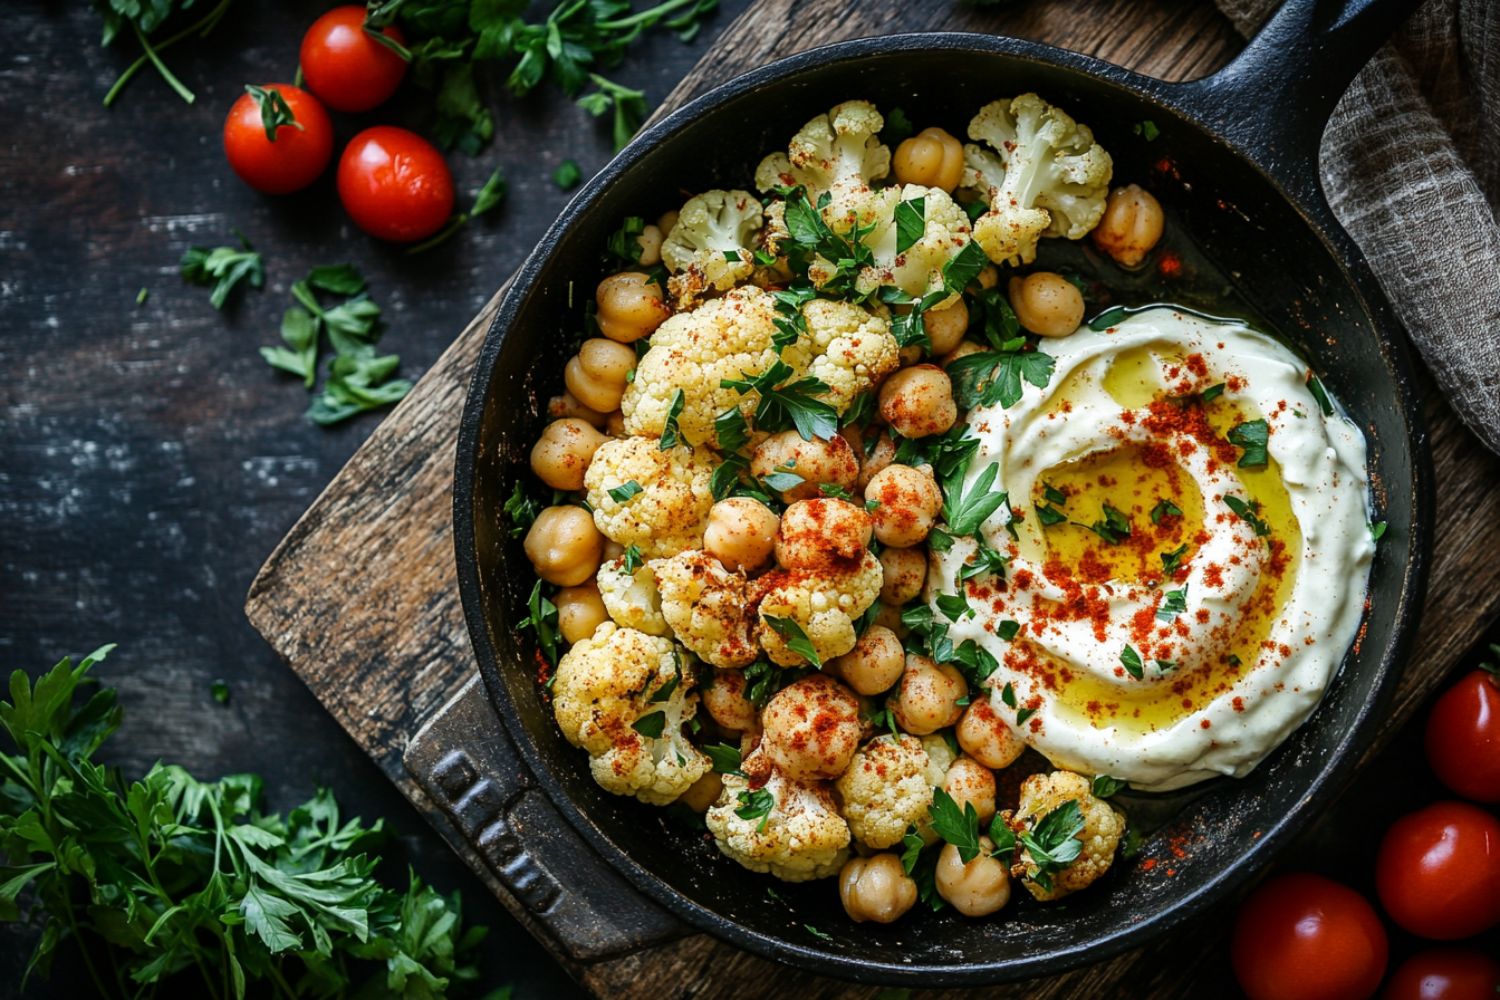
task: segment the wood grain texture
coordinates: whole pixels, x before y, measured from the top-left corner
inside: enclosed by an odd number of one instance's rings
[[[495,304],[493,300],[435,365],[402,407],[380,427],[279,548],[251,589],[247,607],[252,621],[406,794],[431,811],[398,764],[402,741],[431,709],[451,696],[472,674],[451,558],[450,481],[454,439],[467,377]],[[1168,79],[1200,77],[1225,62],[1241,43],[1207,4],[1121,0],[1037,3],[992,14],[946,4],[856,3],[851,0],[762,0],[725,31],[703,62],[673,91],[668,104],[680,104],[733,74],[798,50],[848,37],[913,30],[960,29],[997,31],[1046,40]],[[1387,731],[1395,731],[1500,607],[1500,529],[1488,509],[1500,480],[1500,464],[1481,450],[1428,385],[1426,395],[1440,492],[1438,544],[1422,644],[1401,684]],[[608,997],[747,996],[863,997],[875,993],[776,967],[702,935],[625,959],[573,970],[593,991]],[[1191,996],[1226,986],[1221,921],[1199,921],[1164,941],[1092,968],[1019,987],[989,991],[991,996]]]

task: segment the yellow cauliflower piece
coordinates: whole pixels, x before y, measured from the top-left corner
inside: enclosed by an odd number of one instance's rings
[[[596,526],[606,537],[624,546],[635,545],[645,558],[670,555],[681,550],[700,547],[713,497],[709,482],[720,461],[707,449],[678,446],[662,452],[656,438],[629,437],[608,440],[597,450],[586,471],[584,483]],[[626,483],[636,482],[641,491],[619,501],[608,491],[626,489]]]
[[[605,608],[612,620],[621,626],[633,628],[654,636],[671,636],[671,631],[662,614],[654,575],[644,561],[631,572],[626,572],[624,556],[603,563],[598,571],[596,579]]]
[[[853,622],[877,599],[883,580],[883,571],[879,560],[866,550],[855,564],[847,565],[830,558],[828,566],[812,570],[775,570],[754,581],[764,594],[758,605],[760,624],[757,637],[770,659],[781,666],[799,666],[809,663],[806,658],[790,649],[784,636],[769,622],[767,618],[789,619],[807,636],[819,658],[824,663],[851,650],[857,641]]]
[[[649,565],[655,576],[664,620],[683,644],[698,657],[716,667],[731,668],[747,666],[757,658],[760,651],[755,639],[755,615],[747,597],[747,581],[744,574],[729,571],[714,557],[700,550],[688,550],[668,559],[655,560]]]
[[[848,769],[834,783],[843,805],[842,813],[854,837],[867,847],[881,849],[900,844],[908,827],[924,825],[929,812],[934,785],[928,773],[931,761],[922,741],[905,733],[898,736],[886,734],[873,739],[856,753]]]
[[[798,882],[836,875],[848,856],[850,829],[838,812],[826,783],[797,783],[772,768],[762,788],[751,791],[747,777],[724,774],[721,796],[705,815],[706,823],[720,851],[751,871],[768,873],[785,881]],[[756,773],[755,753],[744,762],[748,773]],[[741,810],[752,814],[748,819],[738,815]]]
[[[674,800],[711,768],[711,761],[687,740],[681,729],[696,714],[697,696],[693,691],[694,679],[672,641],[605,622],[589,637],[573,645],[559,661],[552,690],[554,716],[565,739],[590,753],[590,772],[602,788],[615,794],[631,795],[649,804],[665,804]],[[648,736],[635,727],[654,728],[645,719],[661,714],[659,736]],[[650,700],[672,682],[676,684],[664,700]]]
[[[716,441],[714,422],[717,416],[738,404],[748,418],[758,401],[757,393],[740,394],[736,389],[722,387],[721,379],[737,380],[764,373],[779,358],[772,340],[777,333],[775,303],[771,295],[756,286],[744,286],[706,302],[690,312],[677,313],[665,321],[652,336],[650,349],[639,361],[634,378],[626,389],[621,406],[627,434],[660,437],[679,392],[683,401],[676,425],[683,440],[695,446]],[[811,358],[804,341],[784,347],[779,359],[801,372]]]
[[[842,415],[859,395],[872,390],[879,381],[899,366],[899,347],[885,319],[849,302],[815,298],[802,306],[802,313],[806,321],[814,356],[805,374],[818,378],[830,388],[819,396]]]
[[[1125,831],[1125,820],[1110,805],[1092,794],[1091,783],[1087,777],[1068,771],[1056,771],[1049,774],[1033,774],[1021,783],[1019,806],[1010,822],[1013,829],[1022,827],[1034,828],[1039,820],[1071,801],[1078,803],[1084,822],[1083,828],[1074,836],[1083,846],[1078,856],[1064,868],[1051,874],[1051,889],[1045,889],[1031,879],[1039,869],[1024,848],[1020,855],[1020,864],[1026,872],[1025,886],[1037,900],[1054,900],[1089,886],[1109,869],[1119,842]]]

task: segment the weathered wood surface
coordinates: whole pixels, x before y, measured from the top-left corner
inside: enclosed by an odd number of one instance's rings
[[[253,585],[247,607],[250,618],[392,780],[426,812],[436,813],[399,766],[403,743],[431,711],[458,690],[473,673],[451,561],[450,482],[454,439],[467,378],[496,302],[492,300],[292,531]],[[681,103],[735,73],[795,51],[842,38],[909,30],[968,29],[1012,33],[1087,52],[1169,80],[1200,77],[1225,62],[1241,43],[1207,4],[1121,0],[1035,3],[991,13],[945,4],[857,3],[852,0],[761,0],[721,35],[707,58],[675,89],[668,103]],[[1392,708],[1387,732],[1394,732],[1500,609],[1500,525],[1491,517],[1500,464],[1482,451],[1430,388],[1426,394],[1440,494],[1437,543],[1426,629]],[[602,996],[697,995],[851,997],[873,993],[770,965],[702,935],[624,959],[572,970]],[[1181,930],[1167,940],[1087,970],[996,992],[993,996],[1193,996],[1224,983],[1223,920],[1209,920]]]

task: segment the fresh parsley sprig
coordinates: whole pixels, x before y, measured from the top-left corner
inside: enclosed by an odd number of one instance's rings
[[[180,272],[183,279],[191,283],[204,286],[213,285],[209,303],[216,309],[222,309],[232,291],[242,282],[258,289],[264,287],[265,277],[262,255],[253,248],[243,235],[239,235],[240,247],[222,246],[214,248],[192,247],[185,252],[180,263]]]
[[[789,365],[777,359],[764,373],[739,379],[720,380],[721,388],[733,388],[743,395],[754,393],[758,398],[754,419],[756,429],[773,433],[794,428],[804,440],[831,439],[838,429],[838,413],[832,406],[817,396],[828,391],[828,386],[819,379],[809,376],[793,379],[795,372]]]
[[[89,671],[114,648],[106,645],[77,664],[66,658],[33,682],[20,670],[10,677],[10,701],[0,702],[0,723],[17,750],[0,756],[7,779],[0,788],[0,851],[8,865],[0,890],[0,918],[40,925],[41,932],[27,970],[46,975],[68,941],[77,941],[65,960],[81,960],[98,996],[149,994],[206,996],[439,995],[478,979],[473,962],[485,928],[463,928],[458,895],[444,897],[410,874],[404,891],[375,879],[378,858],[367,853],[386,841],[384,826],[345,818],[326,789],[284,816],[262,812],[260,778],[243,774],[202,782],[176,765],[158,764],[132,782],[92,758],[123,719],[113,690],[90,687]]]

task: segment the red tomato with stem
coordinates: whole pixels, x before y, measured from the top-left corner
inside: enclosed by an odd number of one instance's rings
[[[1241,906],[1235,925],[1231,945],[1232,964],[1240,986],[1252,1000],[1362,1000],[1376,993],[1388,960],[1388,937],[1371,903],[1351,888],[1310,872],[1276,876],[1257,888]]]
[[[315,21],[304,35],[300,50],[300,64],[306,86],[332,109],[347,112],[367,111],[385,102],[396,92],[407,70],[407,61],[364,29],[366,9],[363,5],[347,5],[330,10]],[[404,48],[405,36],[394,26],[386,26],[380,33]]]
[[[1404,962],[1390,978],[1382,995],[1383,1000],[1495,1000],[1500,990],[1500,963],[1480,952],[1468,949],[1436,948],[1418,954]]]
[[[1441,782],[1459,796],[1485,803],[1500,803],[1500,676],[1480,668],[1463,677],[1436,701],[1429,716],[1425,733],[1426,754],[1430,765]]]
[[[330,119],[320,103],[310,94],[290,84],[267,84],[257,88],[265,96],[258,96],[248,91],[233,103],[224,125],[223,139],[226,156],[231,167],[242,180],[256,190],[270,194],[285,194],[305,188],[322,173],[332,156],[333,134]],[[266,117],[273,123],[274,140],[267,134]]]
[[[445,224],[452,214],[455,196],[452,176],[442,154],[430,143],[410,131],[392,126],[375,126],[356,135],[342,153],[337,172],[337,187],[343,206],[358,226],[374,237],[395,242],[412,242],[431,236]]]
[[[1389,828],[1380,846],[1376,872],[1377,892],[1387,913],[1397,924],[1416,935],[1439,940],[1452,940],[1477,934],[1500,922],[1500,821],[1480,808],[1458,801],[1440,801],[1400,819]]]

